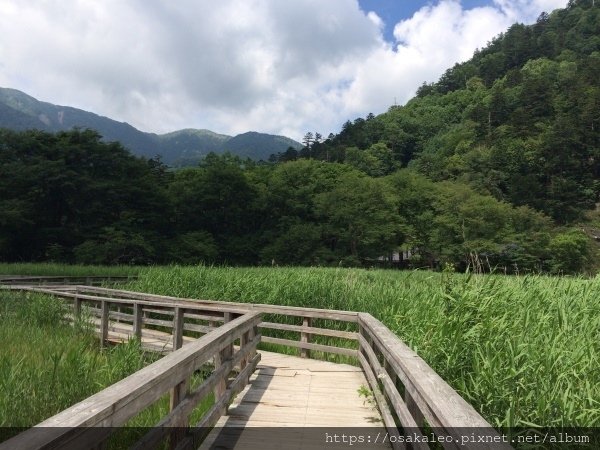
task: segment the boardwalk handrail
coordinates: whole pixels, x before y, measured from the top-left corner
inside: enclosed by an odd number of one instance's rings
[[[302,357],[310,357],[310,350],[339,354],[355,358],[362,367],[375,398],[386,427],[392,432],[397,432],[398,428],[423,432],[429,429],[436,434],[453,437],[457,442],[446,442],[445,448],[468,448],[462,440],[465,432],[474,432],[493,439],[499,437],[491,425],[455,391],[424,361],[383,324],[368,313],[260,304],[189,299],[88,286],[76,286],[74,293],[34,287],[28,289],[74,300],[74,306],[80,301],[111,302],[122,305],[135,305],[131,313],[109,311],[105,307],[96,312],[101,314],[103,323],[108,323],[108,318],[120,318],[133,323],[133,328],[139,336],[144,323],[173,329],[173,349],[180,346],[184,330],[207,332],[209,337],[215,328],[184,322],[183,317],[208,320],[214,327],[213,321],[226,322],[237,314],[252,313],[277,317],[301,319],[301,325],[261,321],[256,326],[261,329],[293,332],[298,334],[297,340],[261,335],[261,342],[298,348]],[[338,339],[325,345],[310,341],[313,335],[333,337]],[[169,320],[142,317],[142,310],[168,316]],[[349,327],[344,330],[327,328],[332,321],[336,328]],[[477,448],[486,448],[486,443],[477,442]],[[102,326],[102,336],[107,336],[106,325]],[[325,325],[321,327],[313,326],[315,320]],[[347,346],[348,341],[356,345],[352,348]],[[415,446],[419,448],[429,448],[424,444]],[[500,448],[496,440],[492,448]]]
[[[112,427],[122,426],[132,417],[171,390],[170,413],[137,444],[138,449],[151,447],[170,433],[169,428],[173,430],[170,439],[172,448],[176,444],[185,448],[194,441],[194,435],[179,436],[181,429],[188,426],[189,415],[196,405],[214,388],[216,402],[195,427],[200,431],[213,426],[236,394],[242,390],[261,357],[255,351],[261,337],[256,328],[262,317],[259,312],[248,312],[124,379],[96,394],[65,410],[0,445],[0,449],[34,449],[49,448],[76,449],[94,447],[109,436]],[[190,392],[189,381],[194,372],[215,356],[215,371],[201,385]],[[240,366],[238,375],[232,381],[228,381],[229,375],[236,365]],[[239,349],[235,350],[232,344],[239,339]]]
[[[406,430],[419,431],[427,423],[435,434],[452,437],[454,442],[446,442],[445,448],[465,448],[465,437],[469,438],[472,433],[490,439],[491,442],[476,442],[476,448],[504,448],[499,436],[491,425],[423,360],[383,324],[368,313],[359,313],[359,339],[360,351],[359,360],[374,393],[386,427],[395,430],[399,425]],[[391,413],[393,411],[400,423],[396,423]],[[417,448],[428,448],[425,444]],[[380,388],[380,383],[383,388],[384,397]]]
[[[290,347],[298,348],[302,357],[310,357],[311,350],[358,358],[358,349],[341,346],[319,344],[312,341],[314,336],[324,336],[340,338],[347,342],[356,342],[358,338],[358,333],[354,331],[347,331],[313,326],[315,320],[324,319],[343,324],[356,324],[358,320],[358,313],[351,311],[328,310],[324,309],[237,302],[229,302],[210,300],[198,300],[121,290],[87,286],[76,286],[76,295],[72,293],[55,293],[54,295],[65,297],[77,297],[81,299],[93,299],[95,295],[102,295],[102,299],[111,296],[155,304],[173,304],[198,309],[234,311],[238,313],[242,311],[258,311],[264,314],[277,315],[285,317],[293,317],[301,320],[301,324],[276,323],[264,321],[258,326],[262,329],[297,332],[300,338],[296,340],[262,335],[262,342]],[[173,322],[161,321],[157,325],[171,326]],[[163,315],[172,315],[172,312],[164,311]],[[152,319],[144,319],[148,323],[152,323]],[[195,326],[186,325],[190,330]]]

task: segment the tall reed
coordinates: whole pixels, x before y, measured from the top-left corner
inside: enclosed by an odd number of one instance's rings
[[[268,268],[174,267],[141,269],[139,280],[130,286],[136,290],[191,298],[288,305],[369,312],[383,322],[422,357],[448,382],[492,423],[499,426],[597,426],[600,422],[600,278],[589,279],[536,276],[515,277],[445,273],[319,268]]]

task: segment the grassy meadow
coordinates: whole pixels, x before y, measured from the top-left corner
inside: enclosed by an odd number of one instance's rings
[[[97,337],[84,321],[72,325],[64,323],[65,305],[48,296],[29,293],[0,292],[0,389],[0,443],[24,429],[34,425],[124,378],[159,358],[157,354],[143,351],[138,340],[101,350]],[[126,448],[121,445],[135,442],[144,432],[144,427],[150,427],[170,411],[168,394],[127,422],[128,429],[124,429],[112,438],[109,448]],[[211,397],[198,407],[198,414],[207,409],[213,401]],[[197,377],[196,383],[202,378],[201,374]]]
[[[0,275],[18,275],[41,276],[121,276],[136,275],[142,267],[134,266],[104,266],[82,265],[69,265],[54,263],[4,263],[0,262]]]
[[[127,289],[193,298],[288,305],[369,312],[383,322],[422,357],[494,426],[599,426],[600,420],[600,277],[588,279],[533,276],[468,275],[445,272],[373,270],[326,268],[278,268],[172,267],[134,268],[140,279],[129,284]],[[96,267],[91,275],[105,274],[103,267]],[[0,274],[8,270],[0,264]],[[42,265],[35,270],[45,273]]]
[[[275,304],[369,312],[383,322],[422,357],[490,422],[498,426],[598,426],[600,418],[600,277],[592,279],[533,276],[468,275],[445,272],[372,270],[321,268],[220,268],[199,266],[142,269],[139,280],[130,287],[140,291],[194,298]]]

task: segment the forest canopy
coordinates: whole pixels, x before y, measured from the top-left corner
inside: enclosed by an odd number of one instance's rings
[[[301,151],[291,148],[260,163],[231,156],[210,154],[197,166],[172,171],[159,160],[133,157],[119,142],[105,143],[96,131],[78,129],[56,133],[0,130],[0,259],[7,261],[45,261],[121,264],[181,263],[381,266],[402,255],[397,264],[407,267],[442,267],[445,263],[511,272],[542,271],[567,274],[595,269],[600,220],[596,208],[600,193],[600,8],[591,1],[571,1],[567,8],[544,14],[531,26],[516,24],[467,61],[448,69],[437,83],[421,85],[415,97],[404,106],[392,106],[387,113],[346,122],[338,134],[324,138],[317,132],[307,132]]]

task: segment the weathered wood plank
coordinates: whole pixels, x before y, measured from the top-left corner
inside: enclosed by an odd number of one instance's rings
[[[131,291],[92,287],[88,291],[102,293],[111,293],[118,294],[124,298],[134,298],[142,300],[151,300],[165,303],[170,302],[175,302],[186,305],[221,306],[234,309],[257,310],[266,313],[280,314],[285,315],[326,319],[354,322],[358,322],[358,313],[351,311],[332,310],[286,306],[263,304],[255,304],[239,302],[229,302],[197,299],[181,298],[152,294],[147,294]]]
[[[363,336],[359,337],[360,348],[367,356],[367,360],[373,372],[383,385],[385,393],[390,401],[399,420],[402,426],[402,427],[415,429],[415,430],[419,428],[415,420],[408,409],[396,387],[391,380],[389,376],[385,371],[379,362],[373,350]],[[417,448],[428,448],[428,446],[421,447],[417,446]]]
[[[300,317],[308,317],[318,319],[328,319],[354,323],[358,321],[358,313],[349,311],[340,311],[320,309],[273,305],[261,304],[254,304],[252,309],[266,313],[277,314]]]
[[[319,344],[295,341],[284,339],[265,336],[262,336],[262,342],[294,347],[299,348],[303,348],[325,352],[349,356],[356,357],[358,353],[358,349],[343,348]]]
[[[358,333],[345,331],[320,328],[309,326],[294,325],[270,322],[262,322],[259,326],[259,328],[299,332],[300,333],[306,333],[325,336],[336,337],[352,340],[357,340]]]
[[[377,379],[365,357],[361,354],[359,354],[359,360],[363,369],[368,382],[371,388],[371,390],[376,401],[384,423],[384,425],[389,433],[393,436],[397,433],[397,428],[395,422],[383,395],[380,390],[376,380]],[[403,449],[406,447],[397,443],[392,443],[392,448],[397,449]]]
[[[460,441],[460,429],[470,428],[487,435],[493,435],[497,434],[491,425],[469,404],[455,391],[421,358],[380,322],[369,314],[359,313],[359,325],[367,331],[381,352],[393,368],[427,420],[432,427],[440,427]]]
[[[149,301],[130,299],[106,297],[95,296],[72,292],[60,292],[49,289],[40,289],[32,287],[27,287],[21,290],[50,294],[56,297],[72,299],[76,296],[82,300],[86,300],[98,302],[107,301],[111,304],[120,305],[131,306],[138,303],[144,306],[150,306],[156,308],[171,310],[177,305],[173,302],[161,303],[153,301]],[[206,305],[197,302],[191,304],[179,305],[187,312],[201,312],[205,314],[212,313],[221,317],[224,311],[241,315],[247,313],[249,309],[241,309],[234,306],[230,307],[226,305]]]

